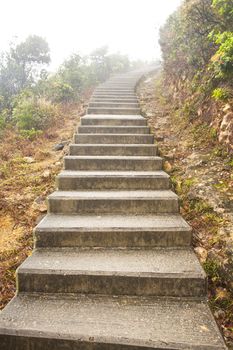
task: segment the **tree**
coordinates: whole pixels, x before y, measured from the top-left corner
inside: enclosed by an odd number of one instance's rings
[[[12,98],[26,88],[34,84],[38,79],[44,67],[44,65],[50,62],[49,48],[47,42],[42,38],[38,36],[29,36],[25,41],[17,45],[12,45],[9,51],[3,54],[0,59],[0,94],[4,99],[5,108],[11,106]]]
[[[177,78],[179,78],[182,74],[191,78],[195,75],[197,70],[201,70],[208,64],[211,57],[214,53],[216,49],[215,43],[210,41],[208,36],[211,31],[220,25],[221,21],[215,14],[212,6],[212,0],[185,0],[177,11],[171,15],[166,23],[160,32],[160,43],[167,72]]]

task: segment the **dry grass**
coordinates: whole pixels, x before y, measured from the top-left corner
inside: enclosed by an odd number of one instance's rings
[[[38,221],[46,212],[46,196],[53,191],[55,184],[55,176],[59,172],[63,165],[63,156],[68,150],[68,143],[62,151],[53,151],[54,145],[63,141],[71,141],[76,126],[78,122],[79,116],[83,114],[83,104],[73,106],[67,106],[62,109],[59,117],[51,128],[48,129],[33,141],[28,140],[19,135],[12,127],[6,130],[1,140],[0,153],[0,260],[0,308],[4,307],[14,295],[16,287],[15,284],[15,270],[27,256],[31,254],[33,243],[32,232],[33,228]]]

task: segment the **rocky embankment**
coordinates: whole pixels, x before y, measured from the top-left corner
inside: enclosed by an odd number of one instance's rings
[[[213,133],[198,119],[192,123],[180,115],[167,94],[159,72],[147,77],[138,87],[138,93],[144,117],[146,116],[158,142],[160,152],[165,159],[165,169],[170,174],[173,186],[181,199],[181,213],[194,229],[194,238],[193,242],[195,250],[209,277],[209,293],[210,303],[218,323],[222,329],[229,346],[233,340],[233,236],[233,178],[232,173],[233,161],[229,151],[229,144],[225,149]],[[222,127],[222,134],[226,131],[229,138],[229,130]],[[232,113],[228,110],[227,114]]]

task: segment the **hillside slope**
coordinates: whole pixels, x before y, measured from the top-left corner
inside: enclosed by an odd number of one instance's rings
[[[21,137],[16,130],[11,127],[5,131],[4,137],[1,141],[0,154],[1,163],[0,168],[0,278],[1,282],[0,287],[0,309],[4,307],[11,299],[15,292],[15,270],[25,259],[31,253],[33,241],[32,232],[36,224],[47,213],[46,197],[55,188],[55,177],[63,166],[63,158],[68,149],[68,145],[72,139],[74,131],[80,115],[84,112],[83,105],[81,102],[74,106],[66,106],[59,117],[51,127],[33,141]]]
[[[165,167],[171,176],[173,187],[181,198],[181,211],[194,230],[194,243],[195,250],[209,277],[209,297],[214,314],[229,344],[233,341],[233,283],[232,279],[233,271],[232,249],[233,245],[233,215],[232,211],[233,201],[233,184],[232,171],[233,161],[227,147],[220,144],[208,125],[204,124],[200,116],[192,123],[186,120],[169,93],[169,86],[163,83],[162,75],[159,71],[152,76],[147,77],[138,87],[138,95],[140,99],[143,113],[147,118],[158,142],[161,154],[166,159]]]

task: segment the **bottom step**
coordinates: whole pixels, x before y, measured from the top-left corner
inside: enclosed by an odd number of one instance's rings
[[[202,301],[154,298],[130,297],[89,296],[77,295],[62,295],[20,294],[5,308],[0,317],[0,350],[60,350],[64,349],[81,350],[140,350],[165,349],[174,350],[183,349],[218,350],[226,348],[216,324],[207,304]]]

